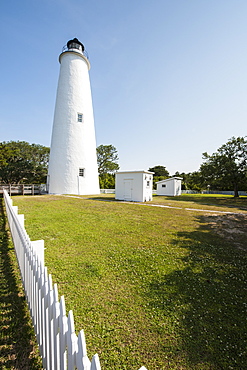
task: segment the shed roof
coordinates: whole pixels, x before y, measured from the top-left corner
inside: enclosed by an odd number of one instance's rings
[[[131,173],[142,173],[153,174],[155,173],[150,171],[144,170],[133,170],[129,171],[117,171],[116,174],[121,173],[126,173],[124,174]]]
[[[161,183],[170,182],[168,181],[177,180],[181,180],[184,178],[178,177],[173,177],[171,178],[170,178],[158,181],[157,183],[156,181],[156,184]]]

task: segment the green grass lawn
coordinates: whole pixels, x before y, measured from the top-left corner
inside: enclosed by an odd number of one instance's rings
[[[158,204],[175,208],[155,207],[114,201],[114,196],[109,195],[94,197],[68,197],[48,196],[14,197],[14,205],[19,205],[19,212],[25,214],[25,225],[31,240],[45,239],[45,260],[54,282],[58,283],[59,295],[65,295],[67,311],[72,309],[75,317],[76,332],[84,328],[89,356],[99,353],[102,369],[137,369],[144,365],[150,370],[173,369],[203,370],[226,369],[246,369],[247,296],[246,283],[247,198],[235,199],[231,197],[207,196],[155,197],[149,204]],[[232,212],[227,215],[221,211]]]

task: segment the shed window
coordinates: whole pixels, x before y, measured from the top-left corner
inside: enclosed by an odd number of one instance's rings
[[[83,168],[79,168],[79,176],[82,176],[82,178],[85,174],[85,169]]]
[[[78,120],[77,118],[78,122],[81,122],[82,124],[83,120],[83,114],[82,113],[78,113]]]
[[[166,188],[166,184],[162,184],[162,188]]]

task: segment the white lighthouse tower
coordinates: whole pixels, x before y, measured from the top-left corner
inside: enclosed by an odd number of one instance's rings
[[[100,194],[97,163],[95,133],[92,101],[89,74],[90,64],[84,50],[84,45],[76,38],[67,43],[59,57],[60,69],[54,117],[47,182],[48,190],[49,194],[79,194],[83,195]]]

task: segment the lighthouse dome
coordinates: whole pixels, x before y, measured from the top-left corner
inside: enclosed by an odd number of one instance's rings
[[[70,40],[67,42],[67,46],[68,50],[73,49],[77,49],[83,52],[84,50],[85,49],[83,44],[76,38],[72,39],[74,40]]]

